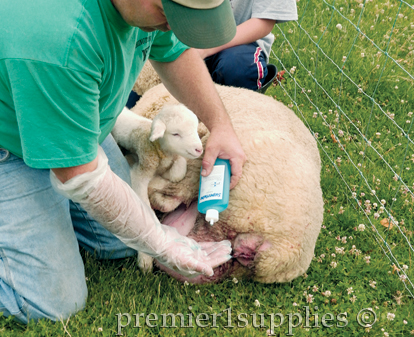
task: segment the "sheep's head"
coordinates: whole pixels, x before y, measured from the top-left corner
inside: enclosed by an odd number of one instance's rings
[[[150,138],[151,143],[158,139],[162,151],[166,154],[175,154],[190,159],[198,158],[203,152],[203,147],[197,131],[198,125],[198,119],[196,115],[182,104],[177,105],[165,105],[162,109],[155,117],[152,122]]]

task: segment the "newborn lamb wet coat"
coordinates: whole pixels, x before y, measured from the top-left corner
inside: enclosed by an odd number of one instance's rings
[[[270,97],[249,90],[216,85],[218,92],[231,118],[234,127],[247,157],[247,161],[243,169],[243,175],[237,186],[230,191],[230,199],[228,208],[220,214],[220,220],[212,226],[205,221],[203,214],[198,214],[196,207],[200,169],[202,158],[187,161],[187,176],[181,181],[175,184],[159,176],[154,177],[149,184],[149,199],[153,208],[167,214],[161,222],[174,226],[183,234],[191,237],[198,241],[219,241],[228,238],[232,243],[234,259],[215,269],[214,277],[199,276],[188,280],[171,270],[160,267],[171,275],[181,280],[195,283],[216,282],[228,277],[246,277],[265,283],[290,281],[306,272],[313,257],[316,240],[320,231],[323,218],[323,202],[320,184],[320,173],[321,167],[319,154],[315,139],[293,111]],[[176,102],[161,83],[147,91],[132,110],[136,113],[152,119],[165,103]],[[197,130],[205,147],[209,132],[201,122]]]

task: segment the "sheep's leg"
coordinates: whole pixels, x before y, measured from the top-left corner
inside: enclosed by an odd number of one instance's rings
[[[182,198],[179,196],[180,190],[176,184],[170,184],[170,182],[160,176],[155,176],[151,181],[148,191],[150,198],[151,207],[164,213],[168,213],[176,209],[182,202]]]
[[[145,274],[147,273],[151,273],[153,269],[153,265],[154,259],[150,256],[142,252],[138,252],[138,255],[137,260],[139,269]]]
[[[170,169],[162,175],[162,177],[172,182],[178,182],[182,180],[185,176],[187,171],[187,162],[185,158],[180,156],[174,161],[174,162]]]
[[[150,203],[148,195],[148,186],[150,181],[152,177],[149,176],[145,174],[145,172],[139,164],[134,164],[131,168],[130,172],[131,174],[131,186],[133,190],[141,199],[144,202],[149,206],[151,206]]]
[[[148,196],[148,185],[152,177],[144,175],[144,171],[139,164],[134,164],[131,169],[131,182],[132,188],[136,194],[140,197],[143,202],[147,203],[148,206],[150,206],[150,202]],[[138,266],[142,272],[147,273],[151,272],[153,268],[153,258],[145,253],[139,252],[137,260]]]
[[[192,230],[196,221],[197,217],[199,213],[197,209],[197,203],[193,202],[188,208],[184,205],[182,205],[174,211],[169,214],[163,221],[163,224],[176,228],[179,233],[184,236],[187,236]]]

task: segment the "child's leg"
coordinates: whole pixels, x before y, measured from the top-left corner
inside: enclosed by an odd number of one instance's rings
[[[229,48],[207,58],[205,61],[214,82],[224,85],[245,88],[253,90],[257,90],[261,88],[267,75],[267,67],[264,54],[260,47],[255,43],[237,46]]]

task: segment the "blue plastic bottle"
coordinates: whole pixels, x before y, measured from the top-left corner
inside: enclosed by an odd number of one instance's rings
[[[217,158],[212,171],[209,176],[206,177],[200,176],[200,180],[198,200],[198,211],[201,213],[206,214],[206,221],[210,222],[211,226],[212,225],[219,220],[219,213],[226,209],[228,205],[229,199],[230,180],[231,170],[229,160]]]

